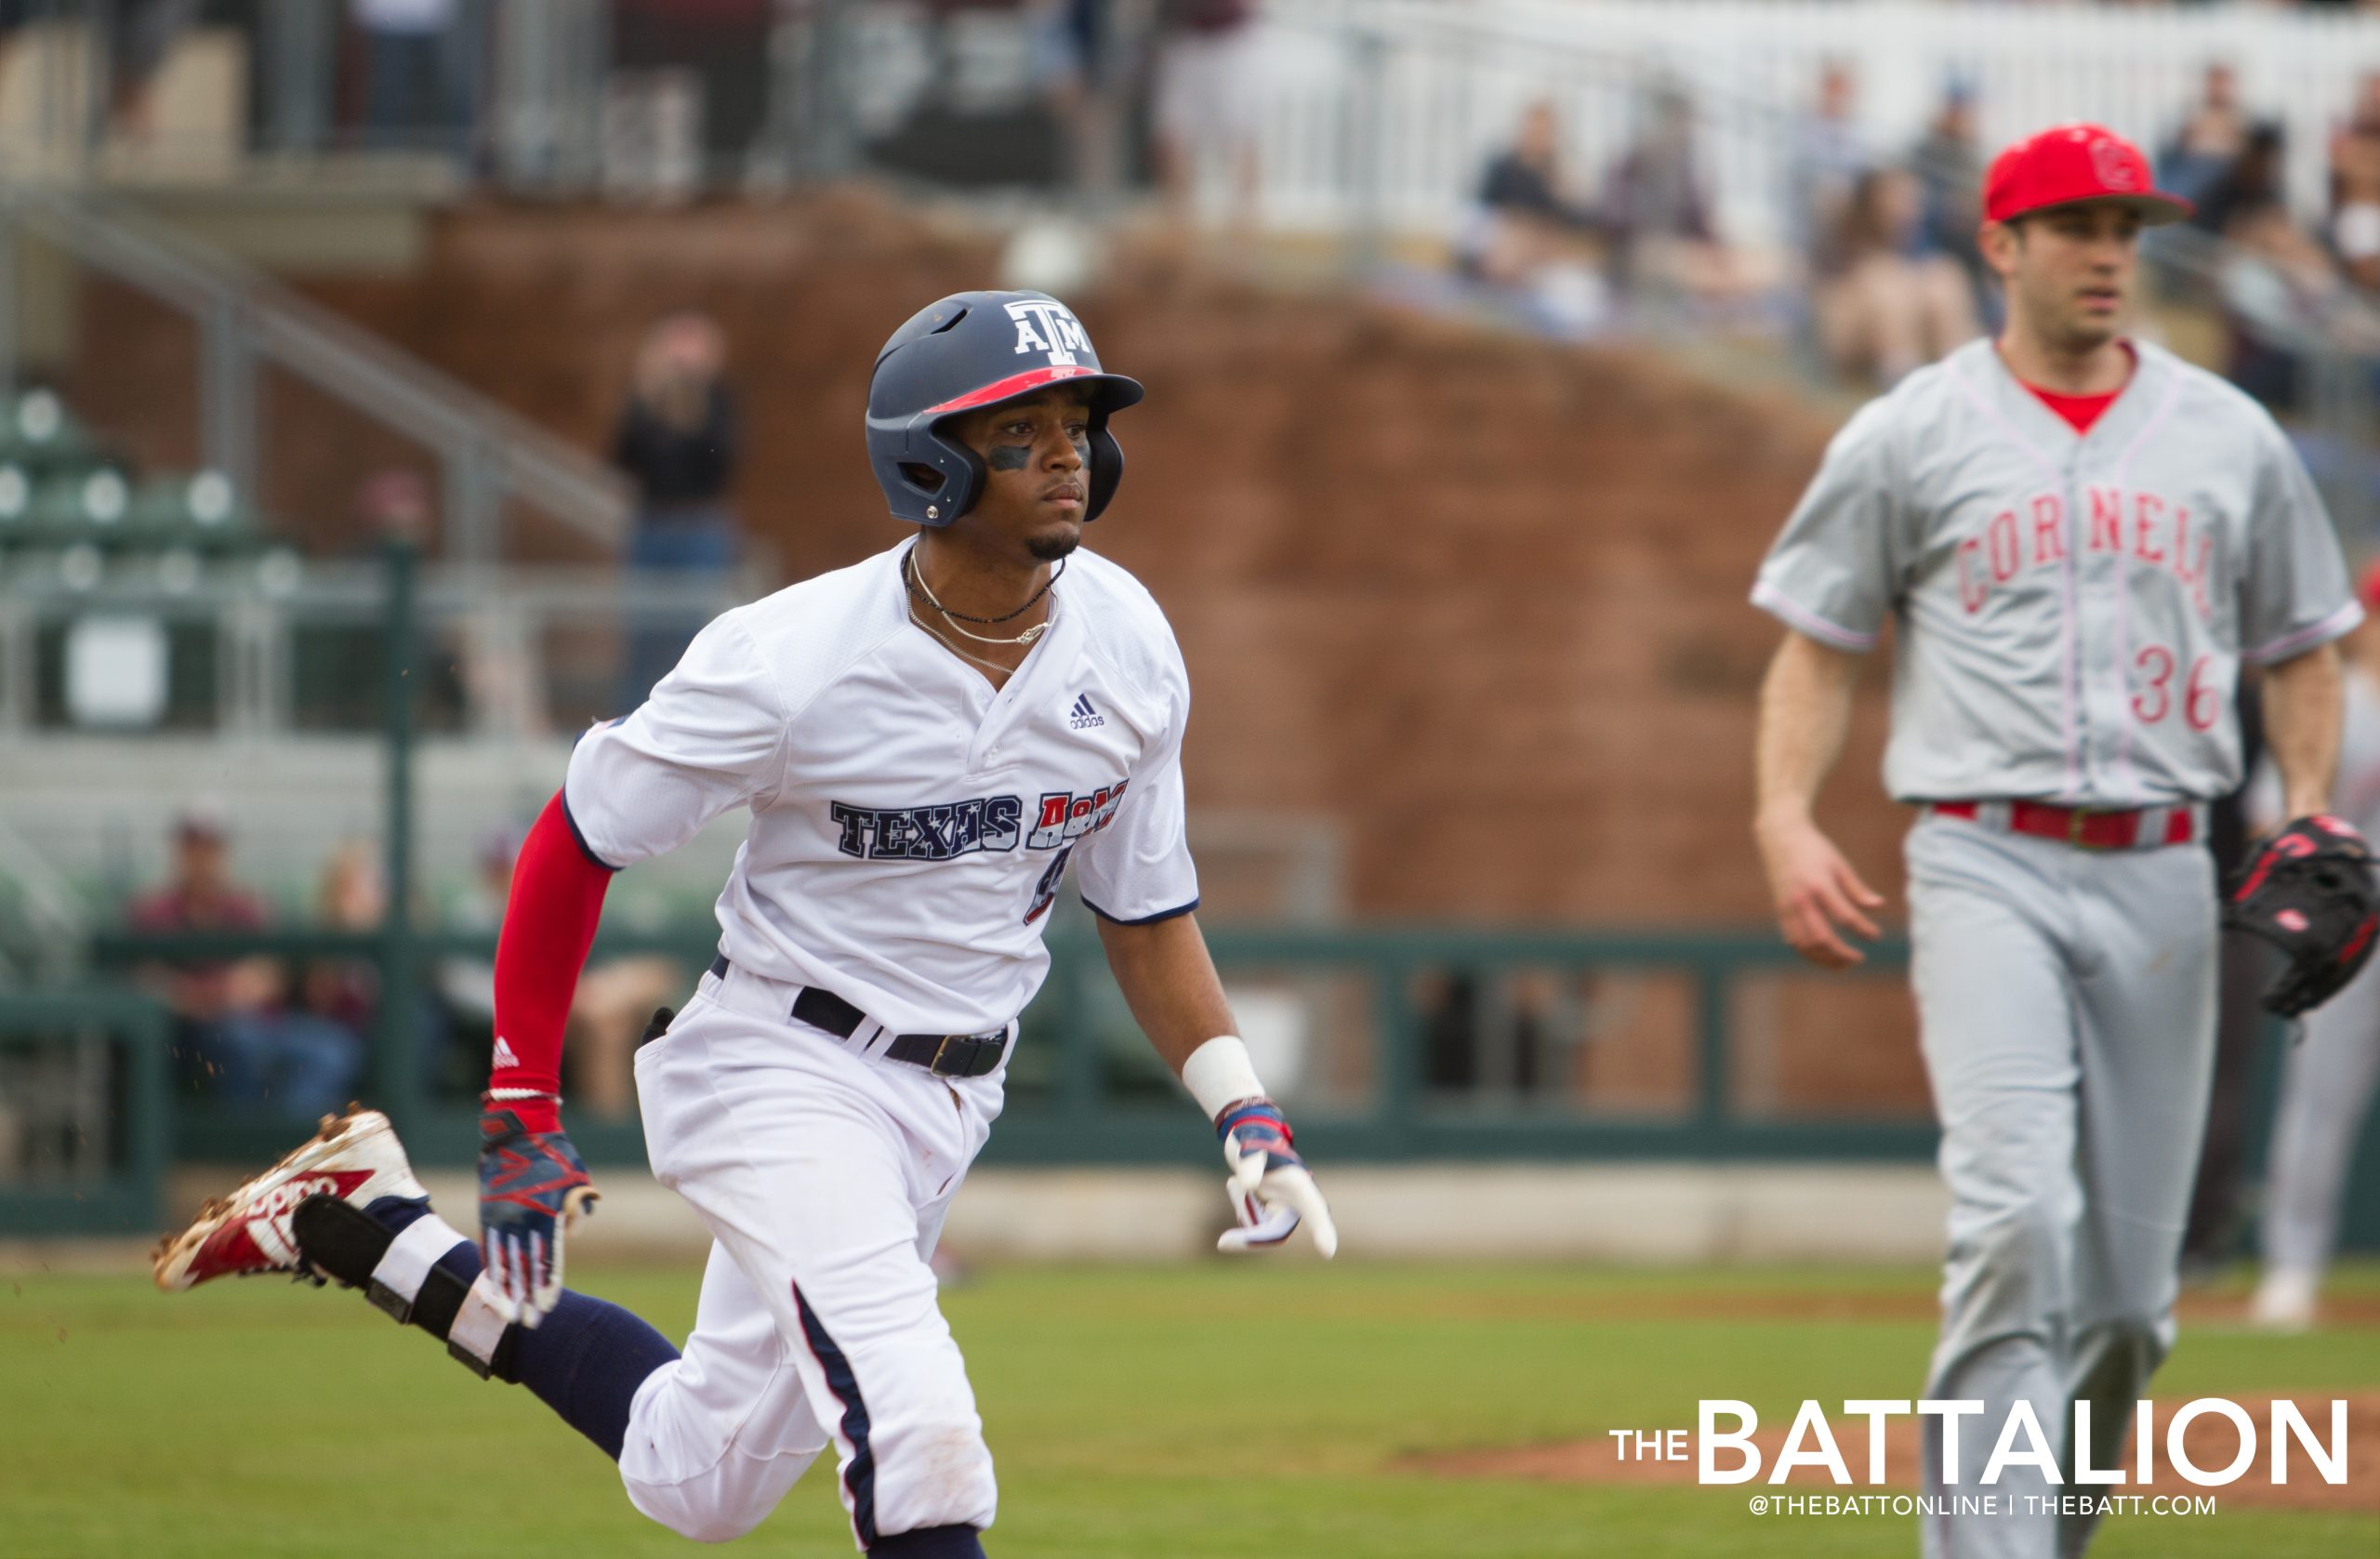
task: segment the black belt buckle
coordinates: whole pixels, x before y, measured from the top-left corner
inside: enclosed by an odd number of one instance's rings
[[[933,1037],[935,1048],[931,1057],[918,1063],[934,1076],[970,1077],[987,1074],[997,1066],[1006,1040],[1006,1028],[995,1033],[977,1035],[945,1035]]]

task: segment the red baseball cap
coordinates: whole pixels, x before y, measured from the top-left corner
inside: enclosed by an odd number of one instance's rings
[[[2135,144],[2103,126],[2084,121],[2055,126],[2009,146],[1992,161],[1984,182],[1984,213],[1988,221],[2004,221],[2048,207],[2095,201],[2119,201],[2131,206],[2148,226],[2186,219],[2194,208],[2187,199],[2156,190],[2148,160]]]

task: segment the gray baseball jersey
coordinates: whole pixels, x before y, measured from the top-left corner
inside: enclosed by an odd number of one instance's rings
[[[1845,425],[1763,566],[1752,600],[1810,638],[1849,651],[1871,648],[1888,614],[1898,617],[1886,787],[1902,800],[2017,796],[2094,807],[2141,807],[2222,795],[2241,782],[2240,741],[2230,712],[2239,663],[2282,661],[2347,631],[2360,617],[2334,531],[2300,460],[2265,410],[2219,378],[2144,344],[2130,383],[2082,436],[2013,377],[1990,341],[1981,339],[1908,378]]]
[[[1905,800],[2025,798],[2115,810],[2214,798],[2237,785],[2240,762],[2232,692],[2241,661],[2281,661],[2347,630],[2360,617],[2335,539],[2303,469],[2268,416],[2223,382],[2148,346],[2121,393],[2082,435],[2011,375],[1990,342],[1974,343],[1863,409],[1842,432],[1763,567],[1752,599],[1804,634],[1851,651],[1872,646],[1888,614],[1897,620],[1888,789]],[[2089,1405],[2094,1466],[2115,1466],[2135,1398],[2173,1343],[2176,1261],[2212,1074],[2217,907],[2212,859],[2198,846],[2102,851],[2000,830],[1978,817],[1924,816],[1906,839],[1914,991],[1950,1199],[1941,1335],[1924,1395],[1986,1405],[1954,1447],[1929,1426],[1923,1459],[1928,1494],[1975,1493],[2006,1418],[2022,1403],[2060,1446],[2078,1403]],[[1921,1526],[1925,1559],[2046,1559],[2082,1552],[2096,1513],[2058,1510],[2045,1475],[2016,1469],[1998,1483],[1999,1512],[1946,1512]]]

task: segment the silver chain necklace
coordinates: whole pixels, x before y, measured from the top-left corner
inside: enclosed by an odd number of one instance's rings
[[[986,670],[997,673],[1003,677],[1012,676],[1016,669],[972,654],[958,646],[913,612],[911,616],[918,626],[956,655]]]

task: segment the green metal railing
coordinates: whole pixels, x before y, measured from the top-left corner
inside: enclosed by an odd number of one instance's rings
[[[1922,1159],[1937,1136],[1922,1107],[1899,1116],[1762,1112],[1740,1097],[1734,1007],[1745,983],[1804,971],[1770,931],[1210,926],[1209,942],[1228,980],[1330,983],[1360,993],[1363,1086],[1298,1103],[1301,1140],[1329,1163],[1462,1159]],[[139,992],[142,965],[261,955],[286,960],[351,959],[371,963],[379,977],[365,1096],[399,1117],[415,1156],[430,1165],[468,1165],[477,1146],[472,1099],[432,1092],[421,1064],[430,979],[439,959],[491,957],[492,937],[424,928],[414,920],[415,601],[412,554],[396,549],[386,560],[384,696],[389,918],[376,931],[156,935],[99,932],[84,951],[99,982],[62,989],[0,991],[0,1047],[30,1037],[106,1034],[123,1058],[110,1089],[114,1153],[106,1173],[72,1182],[0,1183],[0,1234],[149,1227],[166,1158],[258,1163],[284,1152],[298,1125],[284,1116],[178,1089],[172,1075],[166,1014]],[[1429,1021],[1418,994],[1427,979],[1458,971],[1488,978],[1517,970],[1574,975],[1659,971],[1690,990],[1686,1088],[1660,1112],[1609,1113],[1572,1091],[1446,1091],[1429,1085]],[[989,1163],[1212,1164],[1212,1138],[1134,1033],[1089,928],[1069,923],[1051,930],[1051,975],[1025,1021],[1010,1076],[1010,1105],[985,1156]],[[613,930],[598,938],[595,958],[650,952],[678,960],[686,995],[715,947],[716,929],[704,920],[654,931]],[[643,1159],[640,1124],[575,1113],[572,1133],[592,1162],[619,1166]],[[1875,948],[1859,978],[1897,978],[1908,951],[1897,942]],[[2350,1244],[2380,1239],[2379,1196],[2362,1194]],[[2380,1131],[2373,1132],[2356,1184],[2380,1187]],[[2259,1066],[2258,1095],[2269,1099],[2272,1054]]]
[[[0,1053],[101,1042],[109,1055],[101,1089],[110,1107],[106,1121],[75,1118],[21,1122],[22,1130],[70,1133],[74,1140],[69,1171],[0,1184],[0,1237],[96,1233],[151,1233],[157,1227],[162,1172],[173,1150],[165,1012],[136,992],[93,984],[8,991],[0,997]],[[104,1133],[105,1151],[90,1152],[92,1133]]]
[[[1210,928],[1210,944],[1226,976],[1269,971],[1299,981],[1330,976],[1362,989],[1368,1087],[1360,1096],[1301,1107],[1301,1134],[1337,1159],[1577,1157],[1917,1156],[1930,1151],[1933,1130],[1924,1118],[1772,1118],[1741,1110],[1731,1090],[1729,1002],[1744,978],[1794,967],[1792,956],[1766,931],[1742,932],[1229,926]],[[1434,972],[1666,971],[1692,985],[1691,1095],[1663,1115],[1598,1115],[1546,1095],[1448,1096],[1428,1088],[1417,984]],[[439,958],[490,956],[490,937],[438,932],[416,924],[414,670],[418,661],[415,555],[401,546],[385,553],[383,721],[387,744],[384,834],[390,912],[377,931],[96,935],[88,960],[130,986],[143,964],[270,956],[283,960],[350,959],[371,963],[379,976],[364,1093],[404,1123],[409,1142],[427,1162],[462,1164],[476,1149],[470,1101],[430,1096],[422,1062],[429,975]],[[1212,1144],[1134,1036],[1087,928],[1053,929],[1051,978],[1025,1020],[1008,1110],[988,1156],[1006,1162],[1203,1162]],[[293,1128],[286,1116],[199,1095],[177,1101],[177,1147],[185,1157],[258,1159],[279,1152]],[[680,960],[687,991],[714,949],[716,928],[703,924],[600,937],[595,957],[654,951]],[[634,1120],[573,1119],[574,1136],[591,1159],[624,1162],[642,1157],[641,1133]],[[1905,954],[1890,945],[1871,961],[1871,970],[1896,971]]]
[[[1223,927],[1210,931],[1210,945],[1227,980],[1250,972],[1297,981],[1340,975],[1365,992],[1368,1086],[1357,1098],[1325,1099],[1300,1109],[1301,1138],[1339,1162],[1434,1158],[1911,1158],[1931,1152],[1934,1130],[1924,1118],[1761,1115],[1734,1098],[1729,1006],[1740,981],[1797,967],[1790,952],[1765,934],[1422,928]],[[1596,1113],[1560,1094],[1447,1092],[1428,1087],[1418,984],[1453,970],[1489,976],[1506,969],[1583,973],[1659,973],[1687,981],[1693,992],[1691,1091],[1680,1109],[1659,1115]],[[1052,972],[1041,997],[1025,1014],[1007,1112],[986,1158],[1005,1163],[1202,1163],[1213,1151],[1206,1133],[1129,1026],[1094,937],[1074,931],[1051,936]],[[425,1029],[413,1011],[435,959],[491,956],[489,936],[406,931],[400,936],[294,930],[269,933],[99,934],[90,950],[98,966],[127,973],[144,963],[222,960],[260,954],[292,962],[343,958],[373,961],[385,999],[376,1024],[368,1096],[405,1123],[409,1140],[428,1163],[466,1163],[476,1147],[469,1100],[429,1096],[420,1048]],[[275,1153],[292,1130],[288,1120],[197,1099],[182,1108],[178,1134],[185,1156],[253,1158]],[[593,958],[660,953],[680,962],[687,992],[715,946],[714,927],[601,936]],[[592,1160],[635,1162],[643,1153],[635,1121],[574,1117],[574,1138]],[[1906,956],[1897,945],[1879,948],[1869,970],[1892,974]]]

